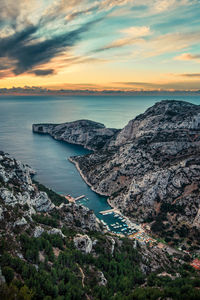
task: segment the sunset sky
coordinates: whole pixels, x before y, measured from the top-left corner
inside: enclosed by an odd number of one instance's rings
[[[195,90],[200,88],[200,0],[194,0],[64,0],[0,0],[0,88],[5,88],[31,86],[38,86],[53,89],[136,89],[153,90],[158,89]]]

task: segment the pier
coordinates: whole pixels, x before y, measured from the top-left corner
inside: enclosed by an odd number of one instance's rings
[[[85,195],[81,195],[81,196],[75,198],[70,195],[64,195],[65,198],[70,202],[74,203],[78,200],[83,199],[81,198],[85,198]]]
[[[118,210],[114,208],[115,209],[112,209],[98,212],[101,213],[99,214],[105,215],[109,213],[119,213],[119,211]]]
[[[86,197],[84,196],[86,195],[82,195],[80,196],[76,198],[75,197],[75,201],[79,200]]]

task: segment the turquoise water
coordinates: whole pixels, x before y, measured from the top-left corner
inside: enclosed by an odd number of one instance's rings
[[[106,201],[106,198],[98,195],[92,191],[85,183],[80,176],[74,165],[67,160],[68,157],[88,153],[88,151],[79,146],[73,145],[53,140],[50,136],[44,136],[32,133],[32,124],[49,122],[58,123],[83,119],[89,119],[104,123],[107,127],[121,128],[126,125],[128,121],[144,111],[158,101],[165,99],[175,99],[186,100],[200,105],[200,97],[196,96],[179,97],[171,95],[163,96],[133,96],[116,97],[94,96],[85,97],[75,96],[71,97],[39,96],[14,96],[0,97],[0,150],[7,152],[18,159],[32,166],[37,172],[36,179],[45,185],[59,193],[66,194],[70,194],[73,196],[86,195],[88,201],[80,201],[93,210],[98,217],[103,218],[105,222],[109,225],[117,221],[120,225],[122,220],[118,220],[112,215],[101,216],[98,212],[110,208]],[[112,229],[117,233],[121,229]]]

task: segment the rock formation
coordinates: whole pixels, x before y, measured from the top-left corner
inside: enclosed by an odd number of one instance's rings
[[[74,244],[77,249],[84,253],[86,253],[86,254],[91,252],[92,250],[92,241],[88,235],[83,235],[79,234],[74,237]]]
[[[33,124],[33,131],[42,134],[49,134],[55,139],[64,141],[72,144],[76,144],[84,146],[85,148],[94,150],[103,147],[110,138],[119,130],[115,129],[106,128],[103,124],[95,122],[88,120],[79,120],[79,121],[63,123],[64,124]]]
[[[52,210],[55,206],[50,200],[45,192],[39,191],[32,182],[31,176],[36,173],[28,166],[23,164],[19,161],[15,160],[5,153],[1,152],[0,161],[0,199],[2,199],[4,203],[10,206],[14,206],[17,204],[24,205],[26,204],[29,208],[31,213],[35,211],[46,212]]]

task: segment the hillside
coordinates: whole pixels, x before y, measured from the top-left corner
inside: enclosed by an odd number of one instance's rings
[[[157,299],[161,297],[165,299],[180,299],[183,295],[190,299],[198,299],[200,295],[199,291],[200,281],[198,273],[188,264],[190,260],[189,256],[178,251],[167,252],[155,246],[150,248],[134,241],[112,235],[107,232],[103,232],[101,223],[90,210],[80,205],[66,203],[65,199],[31,179],[35,171],[1,151],[0,156],[0,289],[1,299],[25,299],[58,299],[111,299],[115,300],[122,299]]]

